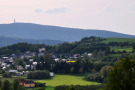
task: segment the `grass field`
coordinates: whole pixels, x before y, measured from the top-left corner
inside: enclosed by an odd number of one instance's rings
[[[40,80],[33,80],[36,82],[46,83],[46,87],[47,85],[46,90],[54,90],[55,85],[56,86],[63,85],[83,85],[81,86],[86,85],[98,85],[101,83],[92,82],[84,80],[84,76],[80,76],[68,75],[54,75],[56,76],[50,79]],[[12,84],[13,82],[14,79],[19,79],[20,77],[4,78],[1,77],[3,76],[0,76],[2,81],[7,80],[9,80]],[[38,87],[36,88],[29,88],[26,90],[35,90],[40,89]],[[21,78],[28,79],[25,77],[21,77]]]
[[[123,51],[129,52],[132,52],[133,49],[131,48],[126,48],[122,49],[117,49],[113,50],[117,52],[120,51],[122,52]]]
[[[61,85],[83,85],[81,86],[86,85],[97,85],[101,83],[92,82],[88,81],[86,81],[82,78],[85,78],[83,76],[79,76],[67,75],[54,75],[56,76],[51,79],[41,80],[35,81],[37,82],[46,83],[46,86],[50,86],[53,87]]]
[[[133,48],[132,50],[132,47],[122,47],[124,48],[120,47],[118,47],[114,46],[116,47],[111,47],[111,50],[114,50],[115,52],[122,51],[120,52],[124,51],[128,52],[132,52]]]
[[[45,90],[54,90],[54,87],[46,87]],[[26,90],[36,90],[41,88],[29,88]]]
[[[135,38],[106,38],[106,40],[102,41],[103,43],[116,42],[130,42],[128,43],[132,42],[135,42]]]

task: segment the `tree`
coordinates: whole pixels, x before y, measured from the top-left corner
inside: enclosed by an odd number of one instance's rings
[[[2,85],[2,81],[0,79],[0,88]]]
[[[11,90],[10,87],[11,89],[11,85],[9,81],[8,80],[4,80],[2,85],[1,90]]]
[[[135,52],[135,42],[133,45],[133,52]]]
[[[52,64],[53,61],[52,56],[53,55],[47,54],[44,56],[44,62],[47,63]]]
[[[13,84],[14,90],[19,90],[19,85],[20,87],[19,83],[19,80],[17,79],[16,78],[13,82]]]
[[[7,72],[3,74],[3,77],[7,78],[11,78],[13,76],[8,72]]]
[[[72,86],[70,86],[70,87],[65,90],[77,90]]]
[[[101,74],[105,77],[107,77],[108,72],[111,70],[112,66],[106,66],[108,65],[104,66],[103,66],[100,71]]]
[[[127,57],[117,62],[111,70],[108,75],[107,84],[107,85],[106,89],[109,90],[134,90],[135,88],[135,60],[129,60],[131,59]]]
[[[37,90],[46,90],[45,87],[42,87]]]
[[[79,74],[80,72],[82,75],[83,71],[83,68],[80,68],[79,70]]]
[[[74,71],[74,67],[71,67],[70,72],[73,73]]]

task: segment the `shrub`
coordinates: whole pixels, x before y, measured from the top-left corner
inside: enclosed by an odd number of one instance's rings
[[[46,79],[50,78],[50,72],[46,70],[44,71],[32,71],[28,73],[27,78],[30,79]]]
[[[96,73],[94,74],[86,75],[85,78],[87,81],[93,81],[101,83],[103,83],[104,80],[102,75],[100,73]]]
[[[3,77],[7,78],[11,78],[13,76],[8,72],[7,72],[3,74]]]
[[[105,88],[105,86],[101,84],[99,85],[91,85],[83,86],[77,85],[65,86],[67,85],[57,86],[56,85],[55,90],[97,90],[97,89],[101,90]]]

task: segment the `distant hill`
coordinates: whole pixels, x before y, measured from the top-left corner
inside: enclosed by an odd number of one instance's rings
[[[30,39],[34,39],[39,40],[37,39],[41,40],[39,39],[46,40],[57,40],[71,42],[78,41],[85,37],[93,36],[107,38],[115,38],[113,37],[122,38],[135,38],[135,36],[131,35],[124,34],[113,32],[103,30],[83,29],[70,28],[54,26],[42,25],[26,23],[14,23],[10,24],[0,24],[0,36],[11,37],[21,38]]]
[[[10,37],[6,37],[0,36],[0,47],[6,46],[18,43],[25,42],[33,44],[43,44],[50,45],[54,45],[58,44],[63,43],[63,41],[55,40],[41,40],[27,39],[18,38]]]

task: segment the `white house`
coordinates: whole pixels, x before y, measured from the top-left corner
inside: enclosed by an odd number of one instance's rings
[[[53,77],[54,75],[54,73],[52,72],[50,72],[50,76]]]

